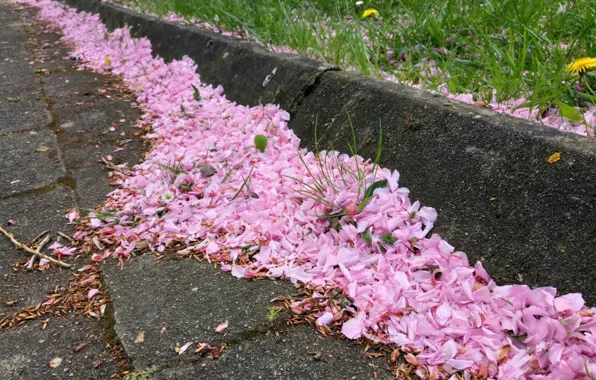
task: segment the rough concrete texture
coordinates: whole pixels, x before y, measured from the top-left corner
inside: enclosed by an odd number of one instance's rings
[[[53,102],[52,106],[57,111],[65,107],[88,105],[113,100],[106,97],[106,87],[111,84],[112,80],[110,79],[88,71],[72,71],[70,72],[60,72],[44,77],[44,86],[46,93]]]
[[[132,128],[132,126],[138,116],[138,111],[130,107],[130,103],[122,100],[117,100],[82,106],[74,108],[64,108],[56,111],[56,118],[58,130],[62,139],[61,141],[66,148],[78,148],[99,142],[103,143],[112,141],[116,142],[120,142],[134,137],[134,133],[139,131]],[[110,123],[106,124],[106,120],[112,120],[114,124]]]
[[[323,338],[315,334],[306,326],[297,326],[280,333],[268,332],[264,338],[254,341],[246,341],[236,345],[231,345],[218,360],[205,359],[195,364],[182,367],[173,367],[157,373],[154,378],[162,380],[224,379],[229,380],[242,379],[246,380],[269,379],[289,380],[300,379],[342,380],[355,379],[362,380],[391,379],[387,358],[372,360],[364,356],[362,346],[349,344],[336,338]]]
[[[157,365],[171,364],[179,361],[192,360],[192,353],[198,343],[208,343],[213,346],[245,339],[257,335],[268,328],[267,308],[272,306],[271,299],[292,294],[294,288],[290,283],[270,280],[254,281],[234,278],[205,262],[182,260],[173,260],[155,264],[154,256],[141,256],[126,264],[122,270],[116,265],[107,264],[105,269],[105,283],[112,297],[114,309],[115,330],[136,369],[142,369]],[[175,346],[181,347],[188,342],[195,343],[186,355],[179,355],[174,351]],[[217,326],[227,320],[230,325],[220,333],[215,332]],[[144,333],[144,343],[135,343],[140,333]]]
[[[17,329],[13,329],[0,334],[0,378],[4,380],[45,379],[110,379],[112,374],[116,372],[116,364],[104,340],[106,326],[102,323],[79,318],[67,318],[57,320],[53,319],[46,329],[40,329],[40,323],[32,323]],[[50,365],[50,361],[60,359],[60,365],[54,369]],[[76,352],[83,344],[87,345]]]
[[[47,129],[32,133],[24,132],[0,136],[0,160],[3,164],[0,168],[0,197],[6,197],[21,192],[43,188],[59,182],[61,178],[65,176],[65,171],[60,162],[59,148],[56,143],[56,135]]]
[[[14,234],[18,241],[28,244],[41,232],[47,230],[54,242],[58,231],[69,234],[72,230],[64,216],[67,210],[77,207],[95,208],[111,189],[107,171],[97,162],[99,157],[112,155],[114,164],[129,160],[132,165],[142,156],[142,145],[137,132],[129,126],[139,115],[130,102],[130,93],[121,90],[118,79],[75,71],[72,61],[65,61],[61,57],[69,52],[66,46],[57,42],[60,37],[45,23],[35,21],[35,9],[8,5],[5,0],[0,1],[0,226]],[[60,319],[48,314],[41,318],[29,320],[21,327],[0,330],[0,379],[108,379],[119,372],[116,363],[124,358],[111,351],[116,340],[111,338],[107,320],[99,322],[72,316]],[[66,286],[72,277],[72,271],[54,267],[44,270],[27,270],[24,266],[30,255],[16,249],[6,237],[0,234],[0,320],[46,301],[49,292]],[[111,127],[113,122],[119,124],[113,137],[102,133]],[[50,361],[56,358],[63,360],[57,368],[50,367]],[[84,259],[80,258],[73,261],[77,267]],[[65,126],[72,121],[71,129]],[[114,153],[117,148],[125,149]]]
[[[347,151],[345,142],[352,138],[346,112],[351,113],[362,156],[375,157],[380,120],[383,127],[383,165],[400,170],[403,185],[411,189],[413,198],[438,210],[439,218],[435,232],[440,233],[459,250],[465,251],[473,262],[480,259],[498,283],[525,283],[533,286],[554,285],[562,292],[582,292],[590,304],[596,303],[596,282],[591,280],[596,264],[596,224],[593,217],[596,205],[595,166],[596,145],[588,139],[460,103],[419,90],[351,73],[337,73],[301,58],[263,53],[259,48],[242,41],[221,37],[199,29],[164,22],[92,0],[64,0],[69,4],[88,11],[101,13],[103,19],[113,28],[128,22],[138,34],[149,38],[160,55],[173,59],[187,53],[199,63],[198,71],[208,83],[223,84],[228,98],[247,104],[273,101],[292,111],[292,120],[290,125],[303,140],[303,146],[314,148],[314,117],[318,116],[321,145],[324,149],[331,141],[338,150]],[[266,88],[262,87],[262,76],[276,67],[281,68]],[[556,151],[562,154],[561,161],[550,165],[546,159]],[[280,86],[280,96],[274,98],[266,92],[276,90]],[[242,81],[235,80],[236,75],[242,76]],[[304,71],[304,66],[317,68]],[[232,62],[243,63],[240,68]],[[285,87],[283,83],[297,83]]]
[[[59,231],[69,231],[70,227],[66,225],[67,221],[64,217],[65,210],[76,206],[74,191],[67,187],[59,186],[53,190],[36,194],[32,196],[17,196],[0,201],[0,223],[2,227],[10,231],[20,242],[28,242],[34,239],[43,230]],[[30,305],[36,305],[45,301],[48,291],[59,285],[65,285],[70,277],[69,271],[59,269],[47,271],[34,271],[24,272],[20,269],[14,268],[15,264],[24,265],[30,256],[16,249],[7,239],[0,237],[0,314],[10,314]],[[14,226],[6,225],[8,220],[15,221]]]
[[[187,26],[178,23],[160,22],[156,18],[143,15],[107,4],[83,0],[69,0],[65,3],[83,10],[101,14],[103,21],[112,29],[126,25],[130,26],[134,34],[148,37],[152,42],[153,52],[167,60],[180,59],[186,55],[192,58],[197,64],[202,81],[215,85],[223,85],[227,98],[242,104],[251,105],[273,103],[279,104],[287,110],[296,106],[321,74],[329,70],[336,70],[336,67],[289,54],[273,54],[252,43]],[[266,76],[271,78],[270,82],[264,86]]]
[[[17,76],[21,78],[19,87],[12,87],[7,84],[2,87],[0,94],[0,135],[8,133],[30,130],[35,130],[42,129],[51,122],[51,117],[46,108],[47,106],[43,99],[43,95],[39,88],[39,81],[34,75],[31,69],[26,72],[21,72],[22,69],[15,66],[9,67],[0,68],[0,73],[4,73],[10,78]]]

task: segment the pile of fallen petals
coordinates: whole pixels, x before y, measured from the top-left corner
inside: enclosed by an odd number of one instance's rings
[[[119,75],[137,95],[144,112],[141,123],[153,131],[147,136],[154,144],[145,161],[119,177],[120,188],[111,193],[102,210],[90,215],[88,235],[113,244],[95,260],[112,257],[124,260],[139,248],[159,252],[177,248],[179,254],[197,253],[222,264],[222,268],[237,277],[283,277],[312,288],[340,289],[347,300],[343,310],[329,308],[317,315],[319,325],[341,323],[349,315],[341,330],[348,339],[363,337],[408,349],[406,360],[429,378],[448,378],[455,372],[466,378],[527,379],[590,379],[596,372],[596,309],[587,309],[580,293],[557,297],[554,287],[534,289],[521,285],[497,286],[479,263],[470,267],[466,256],[437,235],[427,237],[437,216],[434,210],[410,201],[407,189],[398,186],[398,172],[374,167],[373,163],[333,152],[315,154],[299,149],[299,140],[287,126],[289,114],[273,105],[250,107],[238,105],[225,99],[222,88],[202,85],[193,60],[186,57],[168,64],[152,55],[148,39],[133,39],[126,28],[109,32],[96,15],[78,13],[53,0],[17,0],[41,8],[40,18],[58,25],[86,69]],[[256,149],[255,135],[267,136],[266,148]],[[377,185],[370,198],[362,199],[373,183]],[[80,230],[77,238],[86,238]]]

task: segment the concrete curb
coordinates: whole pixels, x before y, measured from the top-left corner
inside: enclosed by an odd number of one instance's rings
[[[136,35],[148,37],[153,44],[154,52],[168,60],[188,55],[197,62],[199,74],[205,82],[223,85],[228,98],[241,104],[278,103],[292,114],[290,126],[302,140],[304,146],[312,149],[314,144],[314,122],[317,117],[320,146],[325,147],[332,142],[337,150],[346,151],[345,142],[352,138],[346,115],[351,114],[359,138],[359,153],[365,157],[375,157],[380,120],[383,126],[383,166],[399,169],[401,176],[401,184],[409,188],[413,198],[438,209],[439,217],[435,230],[469,255],[471,264],[479,259],[499,283],[523,283],[533,286],[556,286],[561,293],[582,292],[589,303],[596,304],[596,282],[591,279],[596,263],[596,144],[589,139],[451,100],[430,93],[353,73],[339,72],[336,67],[288,54],[272,54],[252,43],[226,37],[194,27],[183,26],[91,0],[63,0],[69,5],[88,12],[99,13],[110,29],[128,24]],[[546,159],[555,152],[561,152],[562,159],[550,165]],[[275,70],[275,74],[266,87],[262,81]]]

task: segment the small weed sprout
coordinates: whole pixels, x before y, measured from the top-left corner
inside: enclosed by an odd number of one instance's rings
[[[356,186],[357,196],[355,200],[358,204],[358,212],[360,212],[372,198],[372,194],[376,188],[386,187],[387,181],[375,181],[377,171],[382,152],[382,126],[380,122],[380,135],[375,160],[372,166],[358,156],[357,140],[353,123],[349,113],[348,118],[352,135],[352,142],[348,144],[351,156],[344,155],[334,150],[326,151],[320,151],[319,146],[317,126],[318,126],[318,116],[315,121],[315,147],[314,160],[317,167],[311,168],[307,163],[307,156],[298,150],[299,157],[307,172],[309,181],[306,179],[302,180],[291,176],[286,176],[299,183],[301,187],[292,190],[301,197],[310,199],[329,209],[330,213],[318,216],[322,218],[338,218],[348,214],[348,210],[349,205],[340,205],[331,200],[337,196],[345,189],[351,189]],[[329,148],[334,149],[331,143]],[[354,212],[349,212],[351,217]],[[370,181],[370,186],[366,186]]]
[[[161,369],[157,366],[153,366],[137,372],[131,372],[127,374],[123,377],[123,380],[146,380],[151,378],[153,374],[154,374]]]
[[[280,307],[269,307],[268,310],[267,317],[270,322],[272,322],[276,320],[277,319],[282,308]]]
[[[254,168],[254,166],[252,166],[246,178],[243,177],[243,182],[241,186],[235,194],[231,199],[232,201],[236,199],[243,189],[245,187],[247,187],[248,193],[251,194],[253,193],[250,191],[249,184],[252,172]]]

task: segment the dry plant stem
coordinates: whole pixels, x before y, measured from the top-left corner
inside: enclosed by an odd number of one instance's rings
[[[101,157],[101,159],[99,161],[104,164],[106,168],[112,170],[124,173],[125,171],[125,169],[117,166],[112,163],[105,158],[106,157]]]
[[[49,243],[50,239],[50,237],[48,234],[38,245],[36,249],[36,251],[41,252],[41,251],[46,244]],[[27,265],[27,269],[32,269],[36,261],[37,257],[38,256],[32,256]],[[38,238],[34,239],[37,240],[37,239]]]
[[[44,247],[44,246],[50,242],[50,236],[48,235],[39,243],[36,249],[39,253]]]
[[[7,237],[11,240],[11,241],[16,247],[41,258],[43,258],[53,263],[61,266],[69,269],[72,265],[55,259],[42,253],[37,250],[32,249],[25,245],[17,241],[11,233],[0,227],[0,231]]]
[[[62,232],[58,231],[57,234],[57,235],[62,237],[69,241],[72,245],[73,244],[75,243],[73,239],[69,236],[66,234]]]
[[[27,270],[32,270],[34,266],[36,261],[37,261],[37,256],[33,255],[28,261],[26,266]]]
[[[45,235],[51,231],[49,230],[45,230],[36,236],[31,242],[31,244],[34,244]]]

